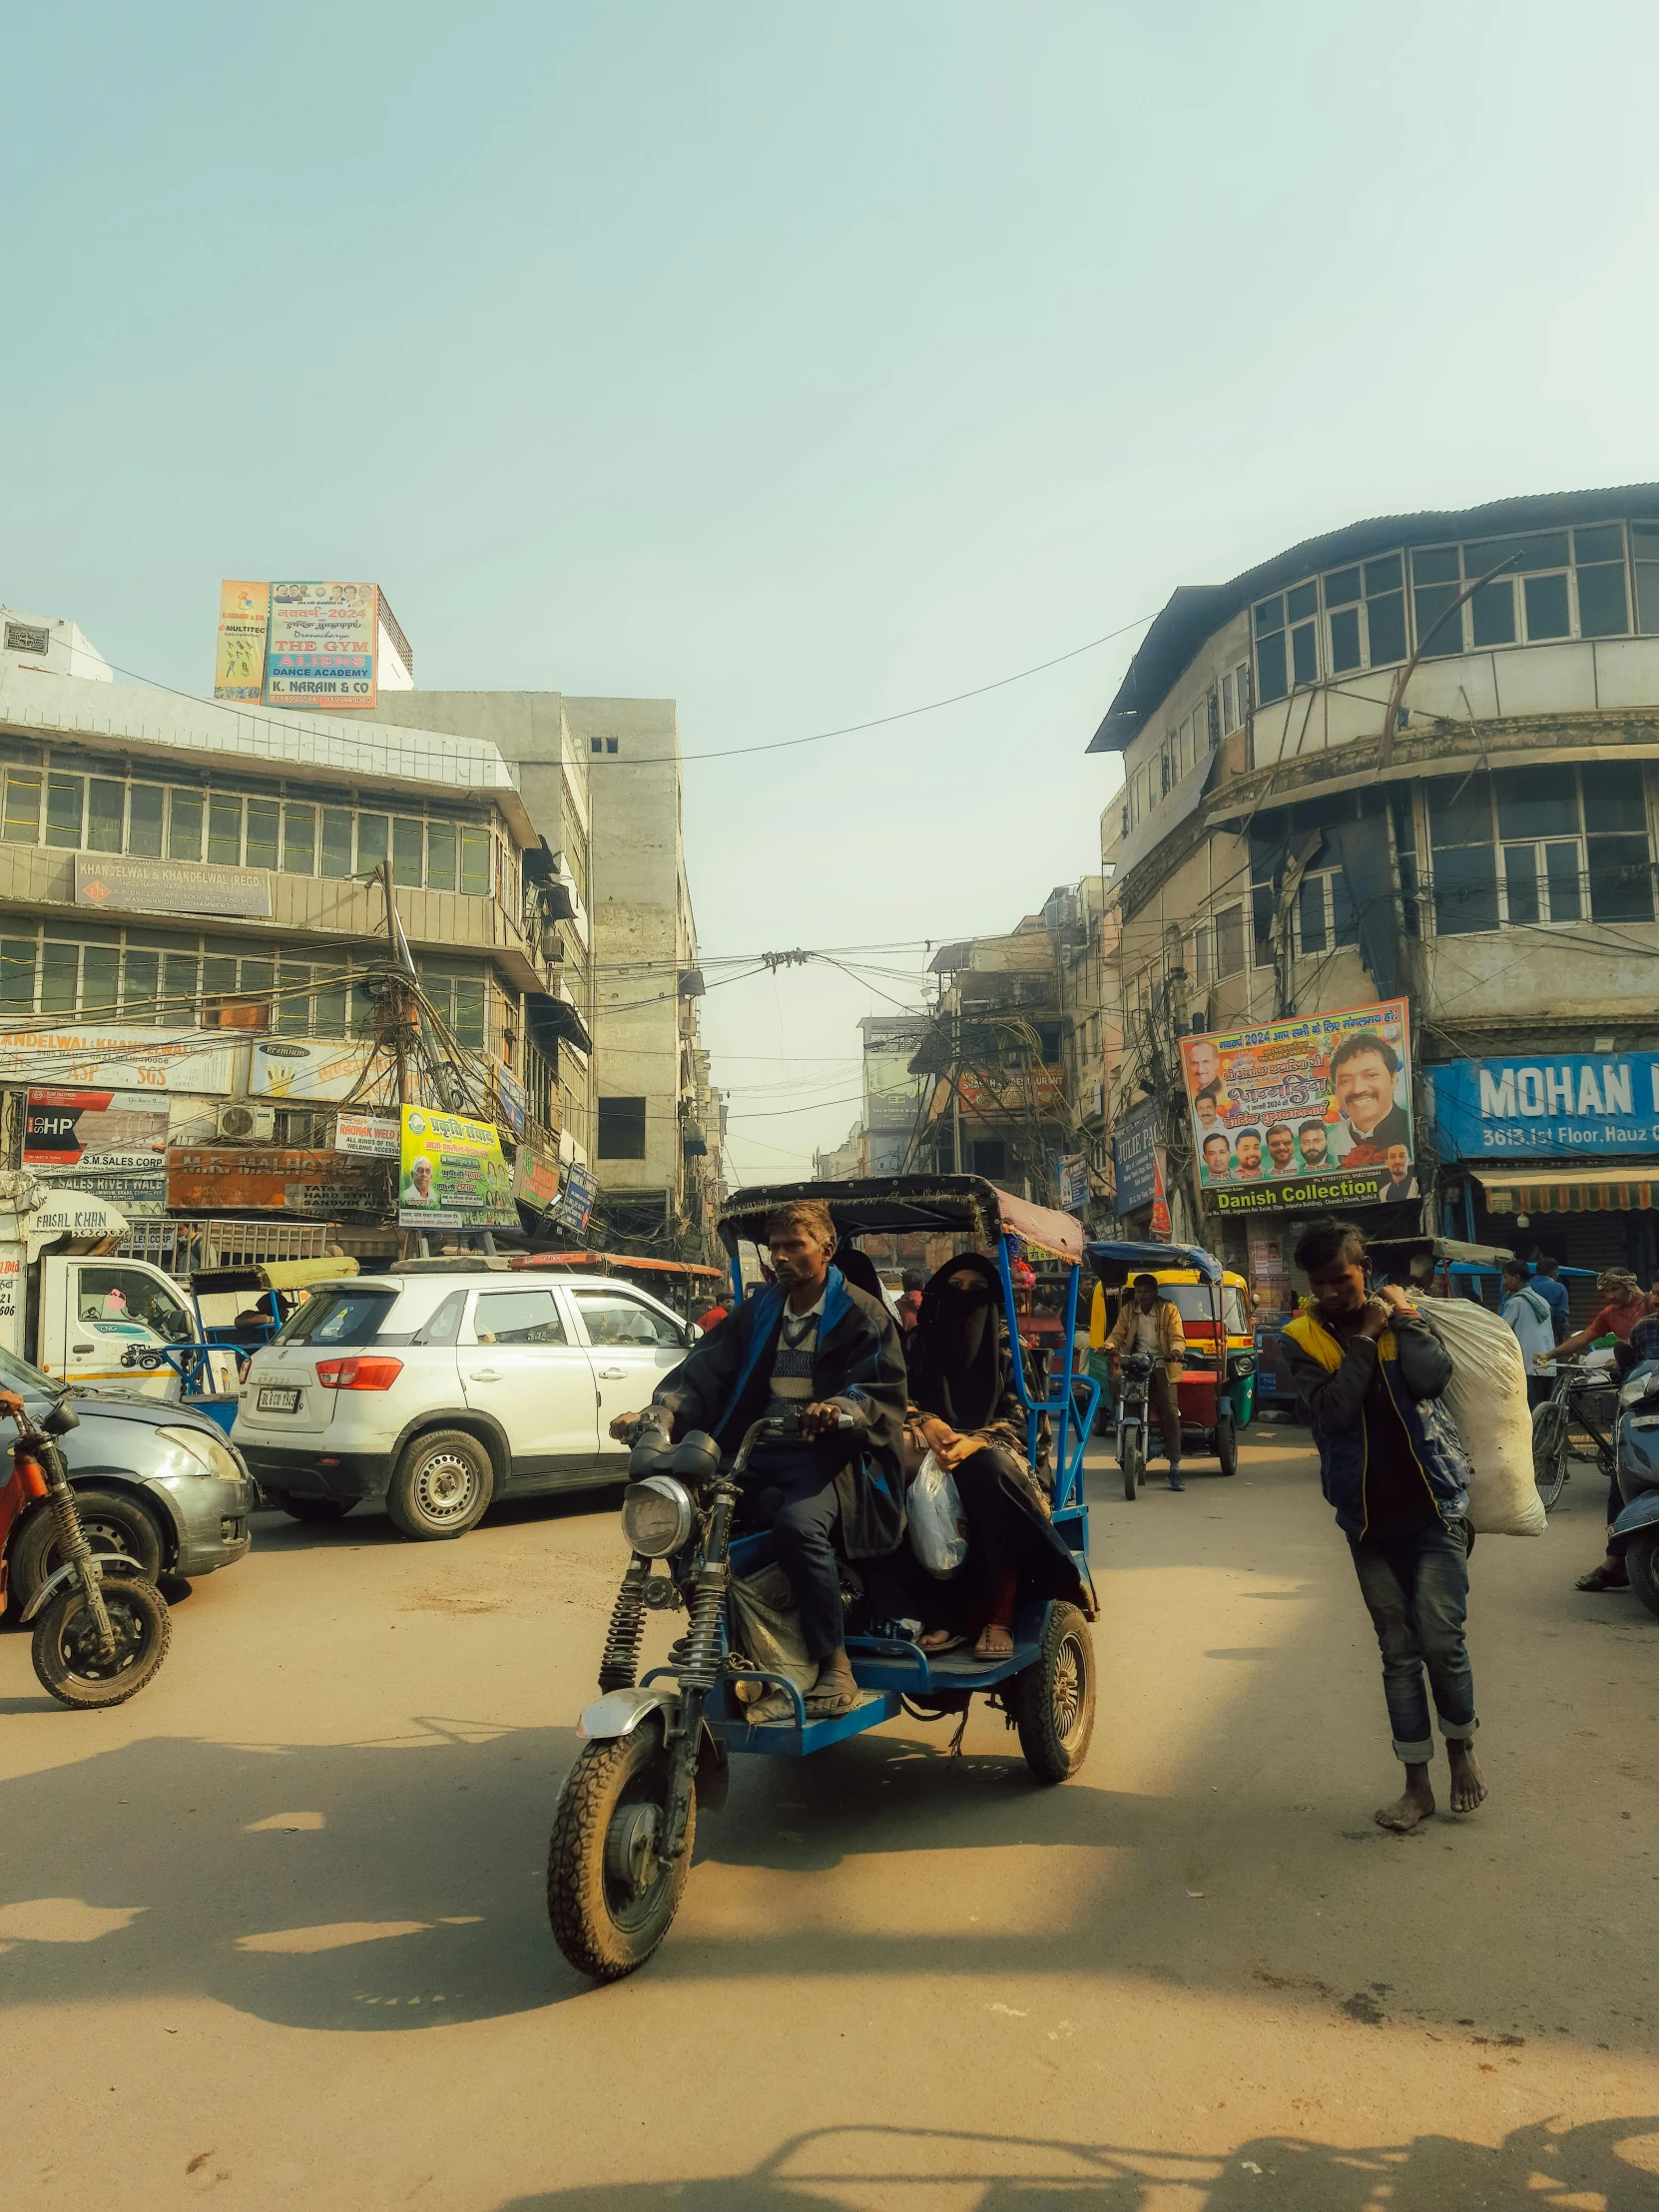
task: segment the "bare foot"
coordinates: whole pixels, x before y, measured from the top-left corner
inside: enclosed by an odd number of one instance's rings
[[[928,1652],[941,1651],[949,1647],[952,1643],[960,1640],[947,1629],[940,1628],[924,1633],[919,1640],[919,1649]]]
[[[998,1623],[989,1623],[983,1629],[975,1645],[975,1656],[983,1660],[992,1660],[1010,1656],[1013,1650],[1013,1643],[1010,1631]]]
[[[1471,1742],[1448,1739],[1446,1747],[1451,1773],[1450,1809],[1455,1813],[1468,1813],[1478,1808],[1487,1795],[1487,1789]]]
[[[1396,1834],[1407,1835],[1413,1832],[1423,1820],[1435,1813],[1435,1802],[1428,1781],[1426,1767],[1407,1767],[1406,1789],[1396,1801],[1378,1810],[1374,1818],[1380,1826]]]

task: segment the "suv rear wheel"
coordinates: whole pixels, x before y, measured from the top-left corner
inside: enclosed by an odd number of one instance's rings
[[[435,1431],[419,1437],[405,1449],[388,1487],[385,1507],[398,1532],[417,1541],[459,1536],[474,1526],[484,1513],[493,1493],[493,1468],[488,1452],[473,1436],[461,1431]]]

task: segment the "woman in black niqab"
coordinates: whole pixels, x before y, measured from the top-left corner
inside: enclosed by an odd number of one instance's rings
[[[1024,1355],[1009,1341],[996,1265],[972,1254],[949,1263],[928,1284],[909,1349],[910,1413],[905,1434],[917,1458],[928,1449],[952,1474],[966,1519],[969,1551],[959,1576],[935,1586],[944,1618],[922,1637],[923,1649],[942,1649],[965,1634],[973,1636],[976,1657],[1003,1658],[1012,1650],[1011,1622],[1021,1597],[1062,1597],[1093,1616],[1094,1604],[1069,1549],[1051,1526],[1047,1500],[1025,1457],[1025,1417],[1015,1383],[1013,1361]]]

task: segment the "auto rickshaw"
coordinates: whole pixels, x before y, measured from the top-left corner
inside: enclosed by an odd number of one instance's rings
[[[1238,1473],[1238,1432],[1250,1422],[1254,1408],[1255,1348],[1249,1325],[1246,1282],[1201,1247],[1103,1241],[1088,1243],[1085,1253],[1103,1291],[1122,1294],[1136,1275],[1150,1272],[1181,1314],[1186,1344],[1185,1365],[1176,1389],[1184,1447],[1217,1455],[1223,1476]],[[1126,1494],[1133,1495],[1126,1476]]]
[[[749,1453],[777,1424],[756,1421],[729,1465],[711,1436],[694,1432],[671,1445],[654,1425],[634,1445],[621,1519],[630,1558],[616,1599],[599,1674],[600,1698],[581,1715],[582,1750],[565,1781],[551,1835],[547,1899],[553,1933],[568,1960],[596,1980],[613,1980],[643,1964],[668,1934],[688,1875],[699,1812],[717,1812],[726,1800],[730,1754],[807,1757],[901,1715],[927,1721],[965,1712],[976,1694],[1002,1710],[1036,1779],[1059,1784],[1082,1767],[1094,1723],[1095,1665],[1088,1623],[1097,1610],[1089,1568],[1083,1457],[1099,1386],[1074,1369],[1072,1354],[1084,1238],[1076,1218],[1027,1204],[972,1176],[910,1176],[740,1190],[724,1204],[718,1227],[732,1262],[734,1304],[743,1302],[740,1243],[766,1247],[766,1222],[779,1206],[806,1199],[827,1203],[843,1245],[871,1235],[945,1234],[995,1259],[1011,1343],[1019,1340],[1012,1269],[1020,1249],[1042,1252],[1067,1268],[1066,1329],[1040,1397],[1019,1358],[1012,1365],[1035,1468],[1041,1422],[1051,1423],[1051,1523],[1075,1558],[1088,1611],[1052,1598],[1015,1607],[1011,1654],[985,1661],[962,1649],[923,1652],[913,1622],[874,1622],[845,1638],[859,1700],[845,1714],[810,1717],[802,1689],[786,1674],[741,1660],[729,1585],[772,1561],[771,1533],[731,1533]],[[647,1612],[685,1610],[689,1623],[664,1664],[638,1674]],[[781,1694],[782,1718],[752,1725],[747,1686]]]

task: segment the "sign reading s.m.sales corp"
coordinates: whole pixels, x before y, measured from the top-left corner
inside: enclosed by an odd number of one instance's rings
[[[1493,1157],[1599,1156],[1659,1151],[1659,1052],[1599,1055],[1556,1054],[1459,1061],[1424,1069],[1433,1101],[1436,1145],[1442,1160]]]

